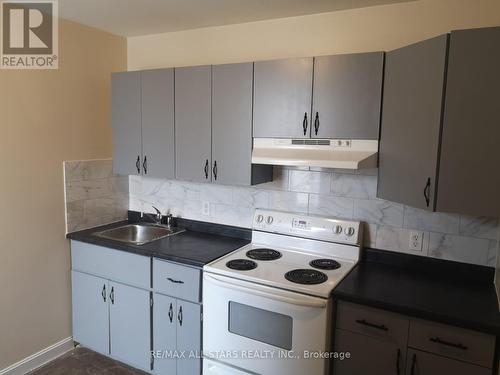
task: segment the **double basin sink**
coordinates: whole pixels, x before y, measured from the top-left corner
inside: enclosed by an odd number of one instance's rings
[[[137,224],[129,224],[95,233],[93,235],[103,238],[135,245],[142,245],[181,233],[186,230],[175,228],[171,228],[164,226],[146,223],[139,223]]]

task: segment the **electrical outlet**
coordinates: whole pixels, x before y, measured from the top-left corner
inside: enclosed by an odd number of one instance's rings
[[[410,233],[409,246],[409,250],[418,251],[422,251],[423,249],[423,244],[424,232],[415,231],[411,231]]]
[[[208,201],[204,201],[202,207],[202,214],[205,216],[210,216],[210,202]]]

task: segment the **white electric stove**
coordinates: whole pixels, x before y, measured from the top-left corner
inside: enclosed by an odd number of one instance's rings
[[[256,210],[253,221],[252,243],[205,266],[203,279],[204,323],[203,335],[204,375],[249,374],[273,375],[280,374],[294,375],[315,374],[327,374],[329,361],[325,359],[317,359],[307,353],[326,353],[330,348],[331,292],[358,262],[362,240],[362,228],[359,222],[273,211]]]

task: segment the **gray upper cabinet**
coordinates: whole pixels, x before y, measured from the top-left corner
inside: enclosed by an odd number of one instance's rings
[[[454,31],[450,37],[443,36],[387,53],[380,148],[378,197],[425,209],[479,216],[500,217],[500,174],[493,172],[497,170],[500,157],[500,136],[498,103],[500,103],[500,27]]]
[[[384,60],[384,52],[368,53],[315,57],[314,62],[313,109],[312,115],[311,134],[312,138],[330,138],[379,140],[379,130]]]
[[[202,182],[211,182],[211,66],[199,66],[195,67],[175,68],[175,115],[176,175],[177,179]]]
[[[254,137],[287,138],[310,138],[310,115],[312,95],[313,63],[313,58],[290,59],[256,62],[254,66],[255,71],[254,82]]]
[[[251,165],[252,143],[252,99],[253,63],[242,64],[213,65],[212,76],[212,182],[229,185],[248,185],[272,180],[272,167]]]
[[[142,142],[141,121],[141,72],[125,72],[112,74],[112,122],[114,149],[113,169],[116,174],[131,175],[136,175],[141,174]]]
[[[175,178],[174,123],[174,69],[161,69],[161,70],[142,71],[142,132],[143,154],[142,166],[144,175],[160,178],[167,178],[171,179]]]
[[[144,175],[162,178],[175,178],[174,149],[174,74],[173,69],[161,69],[152,71],[114,73],[112,80],[112,107],[114,150],[114,173],[126,175]]]
[[[382,123],[380,141],[378,197],[424,209],[433,210],[441,126],[443,94],[446,65],[448,36],[444,35],[390,52],[386,54]]]
[[[251,169],[252,135],[252,97],[253,63],[248,63],[213,66],[212,89],[212,152],[213,160],[212,177],[214,182],[223,184],[236,185],[250,185]]]
[[[472,215],[500,217],[500,174],[498,170],[500,159],[500,110],[500,27],[451,32],[446,99],[441,152],[437,207],[438,211],[457,212]]]

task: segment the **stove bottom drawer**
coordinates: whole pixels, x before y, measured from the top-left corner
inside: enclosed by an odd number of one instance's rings
[[[203,359],[203,374],[206,375],[251,375],[250,373],[240,370],[234,368],[212,360],[208,359]]]

